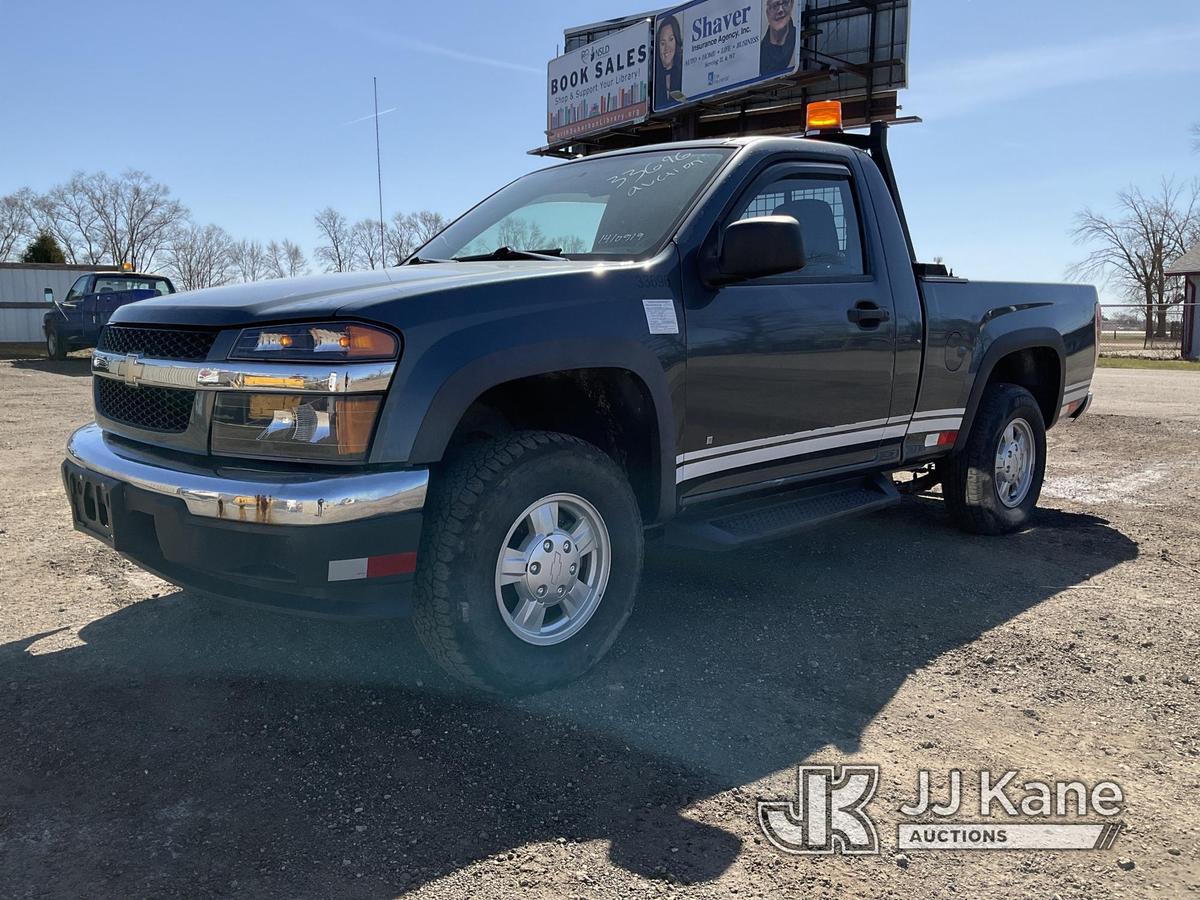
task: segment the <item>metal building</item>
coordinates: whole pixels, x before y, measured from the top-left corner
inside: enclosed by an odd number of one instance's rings
[[[44,339],[42,324],[45,313],[53,308],[44,298],[45,288],[51,288],[57,300],[62,300],[76,279],[82,274],[99,271],[117,271],[117,266],[26,263],[0,263],[0,343],[41,343]]]

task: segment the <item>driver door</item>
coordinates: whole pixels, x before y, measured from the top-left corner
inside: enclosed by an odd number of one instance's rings
[[[891,294],[884,269],[864,234],[852,173],[842,165],[780,163],[756,178],[717,227],[721,230],[737,219],[769,215],[789,215],[799,220],[804,232],[807,265],[800,271],[707,289],[687,310],[688,370],[684,450],[677,462],[677,479],[682,497],[873,465],[879,457],[881,442],[892,437],[889,430],[896,329]]]

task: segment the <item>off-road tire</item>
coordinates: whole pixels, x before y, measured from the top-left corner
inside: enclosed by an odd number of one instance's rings
[[[453,677],[474,688],[492,692],[518,694],[540,691],[577,679],[598,662],[611,647],[632,611],[643,562],[643,526],[637,502],[626,477],[610,458],[594,446],[575,437],[554,432],[526,431],[474,445],[448,464],[432,479],[418,558],[413,617],[416,633],[433,659]],[[578,633],[555,645],[537,647],[518,638],[503,620],[496,598],[496,566],[500,549],[511,526],[529,504],[554,493],[571,493],[588,501],[600,512],[609,533],[612,561],[607,585],[596,611]]]
[[[965,447],[948,461],[942,487],[946,505],[953,522],[964,531],[984,535],[997,535],[1015,532],[1028,526],[1039,498],[1044,477],[1046,454],[1045,424],[1040,408],[1029,391],[1016,385],[997,383],[988,386],[983,394]],[[1000,501],[995,482],[996,453],[1001,438],[1010,422],[1021,417],[1031,426],[1036,449],[1032,483],[1023,501],[1010,509]]]

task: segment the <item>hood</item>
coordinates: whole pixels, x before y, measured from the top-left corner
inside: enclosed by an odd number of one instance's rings
[[[124,306],[114,314],[111,322],[174,325],[199,325],[221,327],[296,319],[357,314],[372,319],[372,309],[384,304],[482,284],[550,277],[629,264],[618,264],[575,261],[530,261],[437,263],[285,279],[277,279],[185,292]]]

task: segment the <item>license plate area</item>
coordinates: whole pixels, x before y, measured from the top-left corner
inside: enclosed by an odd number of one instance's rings
[[[65,463],[63,469],[64,484],[71,504],[74,523],[77,528],[111,545],[115,543],[114,519],[116,506],[120,499],[121,483],[113,479],[91,472],[69,463]]]

